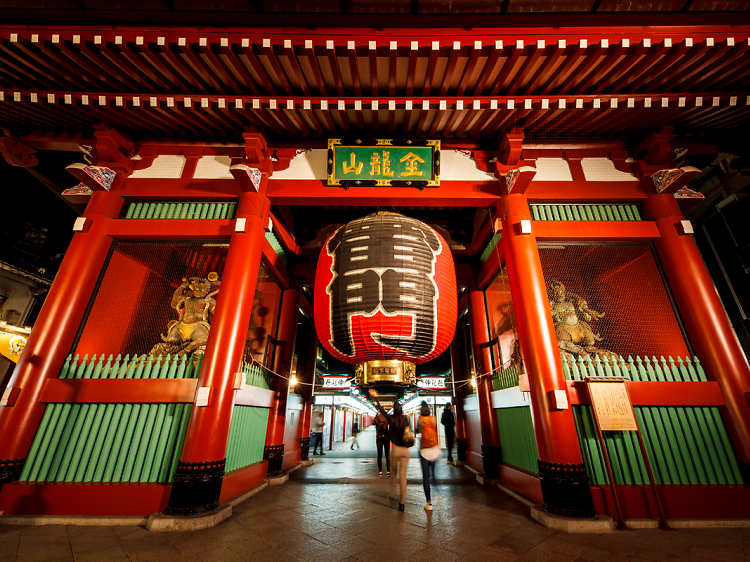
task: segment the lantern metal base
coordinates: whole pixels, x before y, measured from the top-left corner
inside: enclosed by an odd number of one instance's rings
[[[414,364],[408,361],[392,360],[374,360],[360,363],[355,366],[355,380],[357,385],[368,386],[379,384],[386,384],[402,386],[410,386],[416,384],[416,369]]]

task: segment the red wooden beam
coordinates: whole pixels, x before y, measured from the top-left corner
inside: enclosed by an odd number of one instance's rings
[[[182,240],[191,239],[216,240],[223,239],[228,241],[234,229],[234,220],[223,219],[206,221],[186,220],[159,220],[137,219],[122,219],[113,221],[108,231],[108,235],[115,239],[169,240]]]
[[[268,197],[274,205],[298,205],[321,206],[335,205],[358,206],[372,206],[387,205],[436,207],[453,206],[484,207],[495,203],[500,196],[499,184],[495,182],[443,181],[439,189],[426,188],[421,191],[415,188],[393,187],[389,188],[369,187],[353,187],[348,190],[337,187],[327,186],[320,180],[272,180],[268,181]]]
[[[46,379],[40,401],[46,403],[110,403],[114,404],[131,403],[193,403],[198,379]]]
[[[683,382],[625,381],[633,406],[724,406],[726,402],[718,383],[714,381],[702,382]],[[569,397],[571,405],[590,405],[590,399],[585,381],[567,381]]]
[[[536,237],[540,241],[636,241],[650,241],[660,237],[658,230],[655,223],[646,221],[638,222],[625,221],[621,222],[595,221],[588,222],[570,221],[532,221],[532,228]]]

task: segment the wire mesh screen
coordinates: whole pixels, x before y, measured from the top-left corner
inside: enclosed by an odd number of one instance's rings
[[[220,283],[227,252],[227,244],[207,244],[192,242],[154,242],[127,241],[116,242],[74,351],[79,354],[142,354],[152,352],[156,354],[200,352],[210,329],[211,309],[220,295]],[[165,339],[175,342],[168,345]]]
[[[650,246],[636,245],[551,245],[538,247],[547,288],[551,312],[559,345],[563,355],[570,357],[615,357],[632,355],[667,356],[683,356],[690,355],[685,339]]]
[[[248,332],[244,355],[244,361],[248,364],[256,363],[272,369],[273,354],[274,348],[272,344],[273,338],[276,334],[277,322],[282,294],[282,290],[267,268],[261,264],[258,274],[253,305]]]
[[[487,309],[490,327],[490,336],[494,341],[492,357],[495,362],[494,368],[508,369],[516,360],[518,355],[516,349],[517,335],[513,305],[507,273],[507,269],[504,265],[501,271],[485,292]]]

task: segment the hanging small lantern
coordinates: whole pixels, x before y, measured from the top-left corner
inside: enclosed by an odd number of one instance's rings
[[[415,383],[415,366],[437,357],[450,345],[455,329],[457,314],[457,296],[455,270],[450,250],[444,239],[429,226],[417,220],[393,213],[380,212],[351,222],[334,232],[323,246],[317,265],[314,302],[316,331],[322,344],[334,357],[351,364],[356,364],[355,375],[357,384],[367,385],[380,382],[408,385]]]

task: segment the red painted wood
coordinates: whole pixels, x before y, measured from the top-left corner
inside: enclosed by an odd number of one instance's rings
[[[274,392],[269,390],[253,386],[246,386],[244,389],[236,391],[234,403],[236,405],[251,406],[269,408],[272,406],[274,398]]]
[[[543,503],[541,484],[537,476],[510,466],[506,464],[501,463],[499,467],[500,477],[502,484],[508,487],[535,502],[539,504]]]
[[[537,240],[544,241],[560,240],[581,241],[627,241],[646,242],[659,238],[660,234],[654,222],[644,221],[633,222],[627,221],[592,221],[588,222],[580,221],[533,221],[532,227]]]
[[[567,390],[558,346],[549,310],[549,301],[536,242],[535,234],[518,234],[516,227],[522,220],[530,220],[529,208],[526,197],[522,195],[503,196],[501,214],[505,217],[502,238],[510,286],[515,306],[517,331],[526,371],[529,375],[532,404],[532,412],[539,460],[548,462],[579,465],[583,463],[574,420],[571,409],[553,410],[547,394],[554,390]]]
[[[481,447],[482,443],[482,436],[480,412],[477,402],[477,395],[469,395],[464,401],[463,408],[464,430],[465,432],[464,437],[467,441],[466,462],[482,474],[484,470]]]
[[[502,260],[503,251],[502,244],[498,242],[496,249],[492,251],[486,262],[483,265],[479,273],[476,277],[476,286],[481,289],[486,289],[489,284],[493,281],[495,277],[499,272],[502,266],[501,260]]]
[[[44,403],[192,403],[194,399],[197,379],[64,379],[52,378],[46,380],[39,400]]]
[[[234,179],[216,180],[155,179],[147,178],[130,178],[125,181],[121,192],[122,196],[129,199],[148,200],[167,200],[184,198],[186,191],[190,193],[190,198],[198,198],[205,201],[219,201],[236,200],[241,192],[240,187]],[[159,154],[169,154],[172,152],[159,150]]]
[[[296,339],[301,290],[297,289],[288,289],[283,294],[277,335],[276,339],[280,342],[276,347],[273,365],[273,370],[279,374],[273,378],[273,386],[274,400],[269,413],[267,430],[265,442],[266,446],[276,446],[284,444],[285,431],[289,390],[289,377]]]
[[[224,503],[247,491],[263,482],[267,472],[267,461],[261,461],[254,464],[231,472],[226,474],[223,479],[220,497],[220,502]]]
[[[123,200],[114,193],[97,192],[92,196],[84,216],[90,225],[87,232],[76,233],[66,253],[53,285],[36,322],[35,327],[15,368],[7,386],[21,389],[14,407],[0,407],[0,459],[22,459],[26,457],[45,408],[40,397],[46,379],[57,378],[66,356],[70,350],[111,246],[111,239],[107,233],[113,218],[119,214]]]
[[[195,220],[179,220],[122,219],[113,221],[108,233],[113,239],[164,240],[189,240],[200,239],[207,240],[228,239],[234,231],[234,220],[223,219],[199,221]]]
[[[337,187],[326,186],[322,180],[271,180],[269,183],[268,196],[275,205],[296,205],[319,206],[341,205],[350,206],[421,206],[432,207],[455,206],[481,207],[494,204],[499,196],[499,184],[495,182],[441,181],[440,188],[426,188],[421,191],[415,188],[383,187],[353,187],[347,190]]]
[[[684,518],[694,518],[698,519],[719,518],[725,519],[750,517],[750,486],[736,485],[709,485],[697,486],[668,485],[659,487],[667,512],[667,517],[671,519]],[[617,488],[625,518],[643,518],[658,519],[658,513],[651,489],[647,486],[618,486]],[[610,486],[591,486],[591,492],[596,512],[617,517]]]
[[[726,403],[719,384],[713,381],[707,382],[663,382],[641,381],[625,381],[631,402],[635,406],[724,406]],[[591,405],[585,381],[567,381],[570,405]]]
[[[96,516],[136,516],[147,517],[154,513],[161,512],[166,508],[172,484],[154,484],[126,483],[106,484],[84,483],[50,483],[12,482],[4,485],[0,494],[0,510],[4,510],[7,515]]]
[[[638,200],[646,199],[647,195],[642,189],[639,181],[608,182],[604,181],[585,181],[583,177],[572,181],[532,181],[526,192],[528,199],[532,201],[548,200],[553,201],[573,201],[578,200],[615,201]]]
[[[262,258],[263,262],[270,270],[283,289],[287,289],[290,285],[290,277],[282,261],[268,241],[264,236],[262,243]]]
[[[694,348],[695,353],[700,359],[708,377],[718,382],[726,401],[726,407],[721,409],[722,416],[739,461],[744,464],[750,462],[750,406],[744,396],[750,389],[750,369],[692,236],[680,234],[676,226],[683,218],[675,199],[670,195],[653,195],[646,201],[646,209],[651,217],[655,218],[661,237],[654,242],[686,329]]]
[[[267,201],[259,200],[259,196],[254,194],[242,194],[237,216],[247,219],[245,232],[234,232],[232,236],[223,276],[221,291],[217,299],[216,311],[211,324],[211,332],[197,386],[213,388],[211,402],[208,406],[193,408],[180,461],[185,462],[213,462],[225,458],[235,391],[233,387],[235,376],[244,352],[251,311],[250,306],[236,306],[239,302],[253,302],[265,233],[263,228],[267,220],[269,209]]]
[[[477,367],[477,390],[481,428],[481,439],[482,445],[493,446],[501,446],[498,427],[498,420],[491,403],[492,381],[491,373],[493,368],[491,356],[491,349],[488,345],[490,338],[489,328],[486,310],[484,291],[469,291],[469,311],[472,341],[474,349],[474,356]]]

